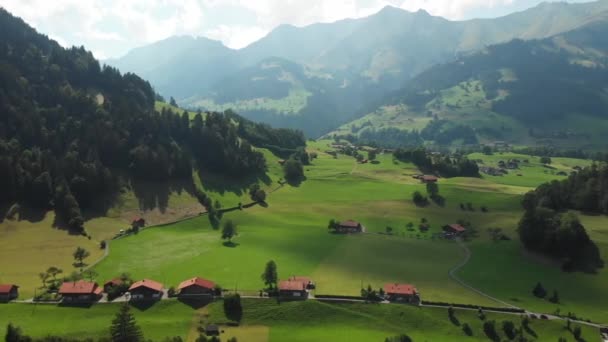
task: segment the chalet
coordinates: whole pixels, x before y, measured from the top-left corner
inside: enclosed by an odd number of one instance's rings
[[[279,293],[279,297],[283,298],[298,299],[307,299],[308,295],[307,284],[301,281],[291,280],[285,280],[279,282],[278,287]]]
[[[281,159],[277,161],[279,163],[277,164],[284,165],[286,161],[283,159]]]
[[[397,302],[418,304],[420,301],[420,297],[418,292],[416,288],[410,284],[406,284],[390,283],[384,285],[384,290],[386,299],[392,302]]]
[[[307,290],[312,290],[316,288],[316,287],[315,283],[310,279],[312,278],[301,276],[293,276],[288,279],[290,281],[297,281],[302,282]]]
[[[69,282],[64,282],[59,289],[58,294],[62,296],[62,302],[91,302],[96,301],[100,299],[102,295],[102,288],[98,286],[98,284],[94,282],[90,282],[82,280],[77,281]]]
[[[438,177],[437,177],[433,175],[423,175],[423,176],[419,178],[423,183],[435,183],[438,181]]]
[[[336,228],[336,231],[340,233],[360,233],[364,231],[364,227],[360,223],[353,220],[349,220],[338,223],[338,224]]]
[[[182,281],[178,287],[179,296],[214,296],[216,284],[212,281],[197,277]]]
[[[138,217],[137,217],[133,219],[131,224],[132,228],[141,228],[145,227],[146,222],[144,218]]]
[[[210,324],[205,327],[205,335],[210,336],[219,336],[220,334],[220,330],[218,325],[214,324]]]
[[[104,283],[103,288],[105,293],[108,293],[113,290],[112,289],[120,286],[123,285],[123,280],[119,278],[115,278],[111,280]]]
[[[0,284],[0,301],[9,301],[18,298],[19,293],[18,292],[19,287],[17,285],[11,284]]]
[[[466,232],[466,228],[459,224],[451,224],[444,226],[443,229],[446,233],[455,235],[459,235],[465,232]]]
[[[153,280],[145,279],[136,282],[131,285],[129,289],[131,300],[157,300],[161,299],[164,292],[163,290],[164,286],[160,283]]]

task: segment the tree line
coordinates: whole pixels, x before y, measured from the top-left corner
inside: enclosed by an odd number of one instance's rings
[[[461,154],[442,154],[444,153],[432,154],[425,149],[419,146],[419,148],[403,149],[397,149],[393,154],[395,159],[404,162],[410,162],[414,164],[421,170],[426,173],[437,173],[444,177],[479,177],[479,169],[476,162]]]

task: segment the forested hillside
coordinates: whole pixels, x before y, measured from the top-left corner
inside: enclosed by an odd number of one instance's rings
[[[305,144],[302,133],[290,130],[274,130],[264,125],[255,125],[233,113],[224,114],[216,113],[197,114],[191,122],[188,113],[180,114],[164,109],[160,112],[154,110],[155,93],[149,83],[133,74],[121,74],[117,69],[99,64],[90,53],[83,48],[65,49],[0,8],[0,101],[0,203],[18,202],[34,208],[55,210],[59,218],[75,230],[82,230],[84,221],[81,210],[100,204],[102,198],[110,198],[133,179],[160,181],[192,178],[192,167],[237,178],[265,172],[266,166],[263,154],[255,150],[245,136],[253,142],[292,150]]]
[[[602,138],[608,131],[607,94],[605,90],[608,86],[608,41],[606,37],[608,22],[605,15],[599,14],[593,20],[578,29],[546,39],[529,41],[517,40],[502,44],[490,46],[479,52],[470,54],[450,63],[438,65],[419,75],[406,86],[389,97],[375,111],[352,124],[342,128],[342,134],[354,134],[364,138],[373,132],[382,139],[382,132],[390,133],[389,129],[417,130],[425,140],[445,145],[458,141],[463,144],[474,144],[479,141],[506,140],[512,142],[536,144],[555,144],[578,148],[583,147],[598,148],[606,145]]]

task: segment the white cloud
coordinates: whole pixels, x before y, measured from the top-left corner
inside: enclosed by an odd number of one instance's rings
[[[412,11],[423,9],[432,14],[452,19],[466,19],[470,13],[495,15],[498,7],[503,9],[534,5],[542,0],[52,0],[0,0],[0,5],[65,46],[72,45],[83,45],[96,52],[96,56],[114,57],[123,54],[130,49],[175,35],[185,35],[205,36],[220,40],[229,47],[240,48],[262,37],[277,26],[283,24],[302,26],[318,22],[330,22],[346,18],[357,18],[370,15],[389,5]],[[252,19],[248,22],[241,22],[235,12],[247,13]]]

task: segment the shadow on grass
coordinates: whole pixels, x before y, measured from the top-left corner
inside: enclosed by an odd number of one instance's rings
[[[96,302],[62,302],[57,305],[60,307],[79,308],[87,309],[91,308]]]
[[[222,243],[223,246],[231,248],[235,248],[239,246],[241,244],[231,241],[226,241]]]
[[[251,184],[257,183],[261,182],[266,185],[270,185],[272,181],[267,174],[256,174],[239,177],[231,177],[210,172],[206,170],[199,170],[198,175],[204,190],[208,191],[217,192],[223,195],[224,193],[229,192],[235,193],[238,196],[245,194]]]
[[[208,305],[213,302],[213,298],[211,297],[189,298],[178,297],[178,301],[182,303],[183,304],[187,305],[196,310],[204,307]]]
[[[139,310],[140,311],[145,311],[149,309],[156,304],[159,300],[152,299],[148,299],[146,300],[133,300],[129,301],[129,305]]]
[[[529,324],[528,325],[524,325],[524,330],[530,335],[536,338],[538,337],[537,333],[531,328]]]
[[[453,316],[455,315],[450,315],[449,318],[452,324],[454,324],[456,326],[460,326],[461,324],[457,317]]]

